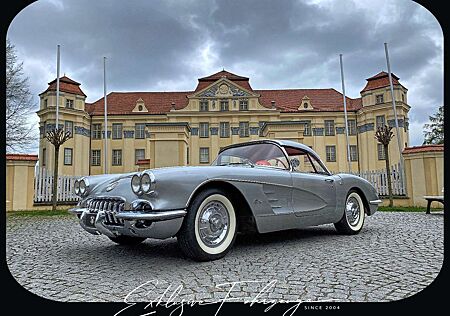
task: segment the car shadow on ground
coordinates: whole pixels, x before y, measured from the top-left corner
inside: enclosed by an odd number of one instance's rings
[[[156,262],[160,259],[179,261],[179,260],[196,263],[184,256],[177,242],[176,238],[171,238],[163,240],[148,239],[139,245],[129,246],[117,245],[103,236],[95,236],[91,243],[72,247],[65,255],[69,256],[84,257],[87,261],[112,262],[115,264],[126,263],[132,258],[149,259],[149,264],[151,261]],[[325,242],[330,238],[336,238],[337,233],[333,226],[329,225],[324,226],[287,230],[261,234],[257,233],[252,233],[238,234],[231,252],[240,253],[245,252],[250,248],[257,252],[262,250],[266,252],[270,248],[277,248],[286,244],[297,242],[308,239],[314,239]],[[102,238],[101,242],[98,238]]]
[[[337,233],[334,227],[328,225],[326,226],[322,226],[299,229],[293,229],[273,232],[260,234],[258,233],[252,233],[238,234],[236,240],[234,247],[247,246],[256,245],[254,246],[263,245],[268,246],[272,245],[276,245],[280,243],[284,243],[294,241],[300,241],[306,239],[325,238],[337,235]]]

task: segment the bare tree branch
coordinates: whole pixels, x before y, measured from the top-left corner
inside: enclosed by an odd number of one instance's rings
[[[375,133],[375,139],[377,139],[377,141],[383,145],[385,157],[385,161],[387,177],[388,186],[389,202],[389,206],[392,207],[393,205],[392,183],[391,179],[390,166],[389,152],[388,147],[390,142],[394,136],[393,132],[392,131],[393,128],[386,125],[378,127]]]
[[[71,137],[71,131],[65,131],[61,128],[56,128],[47,132],[46,139],[52,144],[53,144],[55,149],[54,154],[54,172],[52,194],[52,210],[55,211],[57,204],[57,194],[58,186],[57,186],[59,159],[59,154],[60,146],[65,142]]]
[[[33,102],[33,96],[29,89],[28,78],[24,77],[23,70],[23,63],[18,63],[14,45],[7,39],[6,52],[6,112],[5,116],[6,120],[6,152],[19,151],[23,151],[29,149],[36,143],[37,137],[36,128],[26,121],[34,111],[35,105]]]

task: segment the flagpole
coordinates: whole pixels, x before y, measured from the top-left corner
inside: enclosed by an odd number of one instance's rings
[[[60,88],[60,78],[59,80],[60,74],[60,46],[58,43],[57,48],[57,71],[56,90],[56,119],[55,130],[59,128],[59,108]]]
[[[105,56],[103,60],[104,68],[104,173],[107,174],[108,172],[107,163],[108,159],[107,158],[108,154],[107,147],[107,104],[106,85],[106,58]]]
[[[346,102],[345,86],[344,81],[343,62],[342,59],[342,54],[339,55],[340,59],[340,63],[341,77],[342,84],[343,100],[344,108],[345,128],[347,153],[348,171],[351,172],[351,168],[350,149],[349,139],[348,128],[347,109]]]
[[[402,178],[405,179],[404,177],[405,171],[403,167],[403,164],[402,145],[400,138],[400,134],[399,130],[397,113],[396,108],[394,92],[391,72],[390,65],[387,43],[384,43],[385,48],[385,52],[387,65],[389,81],[391,94],[392,104],[394,115],[397,140],[398,147],[400,158],[400,167],[402,171]]]

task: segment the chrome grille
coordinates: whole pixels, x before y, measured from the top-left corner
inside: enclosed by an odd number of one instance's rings
[[[116,198],[94,198],[87,203],[87,208],[90,213],[96,213],[100,211],[105,211],[105,219],[104,224],[109,225],[120,225],[120,226],[124,225],[124,220],[116,218],[115,214],[124,210],[124,201],[120,199]]]

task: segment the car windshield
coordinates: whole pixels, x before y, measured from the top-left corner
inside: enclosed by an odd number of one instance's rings
[[[284,154],[280,148],[274,144],[268,143],[259,143],[255,144],[251,144],[227,149],[223,150],[212,164],[217,166],[230,165],[244,165],[259,166],[283,169],[289,169],[289,164]]]

